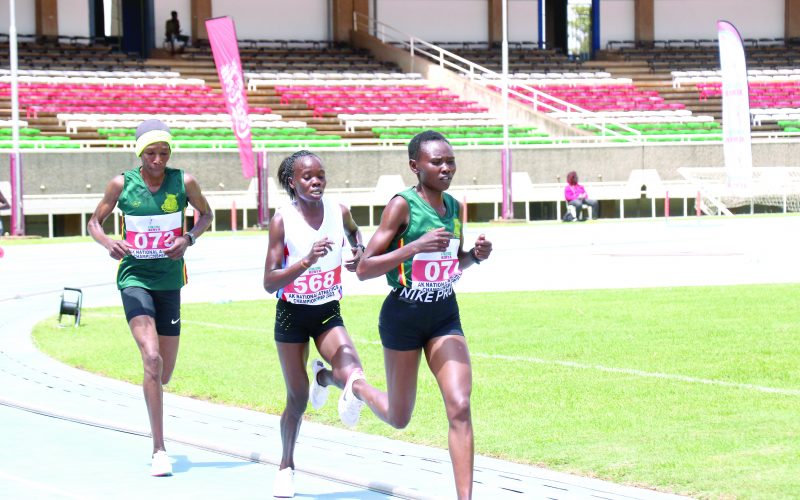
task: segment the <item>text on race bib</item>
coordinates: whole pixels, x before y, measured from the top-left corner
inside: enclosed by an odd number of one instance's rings
[[[419,290],[440,290],[450,288],[460,277],[461,271],[459,267],[458,256],[459,239],[451,239],[447,249],[443,252],[432,252],[420,253],[414,256],[411,269],[412,281],[412,289]]]
[[[312,304],[320,302],[332,297],[341,298],[341,266],[334,267],[334,269],[323,271],[313,268],[296,279],[284,288],[283,297],[290,302],[300,304]]]
[[[181,211],[176,213],[148,216],[139,216],[125,215],[125,230],[126,242],[130,245],[131,255],[138,259],[148,259],[167,258],[163,251],[170,247],[176,237],[183,235]]]

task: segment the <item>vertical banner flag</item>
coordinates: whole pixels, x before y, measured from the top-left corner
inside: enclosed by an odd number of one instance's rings
[[[737,29],[730,22],[719,20],[717,24],[722,81],[722,114],[723,124],[724,158],[727,186],[734,191],[749,191],[752,185],[752,161],[750,116],[748,82],[744,50],[741,37]]]
[[[206,20],[206,25],[213,56],[218,73],[227,107],[228,112],[231,118],[233,131],[237,139],[243,175],[247,178],[252,178],[255,172],[254,159],[252,148],[252,138],[247,99],[234,24],[232,19],[226,16]]]

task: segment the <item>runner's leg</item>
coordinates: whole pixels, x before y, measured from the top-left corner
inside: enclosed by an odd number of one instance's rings
[[[162,385],[168,384],[171,379],[176,363],[179,345],[180,336],[165,336],[158,336],[159,346],[159,351],[161,355],[163,365],[162,370],[161,381]]]
[[[353,371],[362,367],[358,354],[344,326],[337,326],[316,337],[315,341],[318,352],[331,367],[331,369],[324,369],[319,372],[318,381],[323,386],[333,385],[342,389]],[[356,387],[367,382],[361,380],[354,382],[354,393]]]
[[[286,406],[282,414],[280,422],[281,436],[283,448],[281,461],[279,469],[290,467],[294,469],[293,455],[302,420],[308,402],[309,392],[309,381],[306,369],[309,351],[309,343],[298,343],[276,342],[277,350],[286,387],[287,395]]]
[[[384,348],[384,359],[387,382],[387,392],[383,392],[367,384],[354,383],[354,391],[359,399],[365,402],[375,415],[383,421],[396,428],[401,429],[406,427],[410,421],[415,403],[419,366],[421,355],[421,350],[400,351]]]
[[[465,337],[458,335],[448,335],[433,338],[425,346],[426,358],[430,369],[437,381],[444,400],[449,425],[448,445],[453,468],[458,499],[469,499],[472,495],[474,452],[474,442],[470,403],[472,384],[472,372],[470,358]]]
[[[130,329],[140,351],[144,368],[143,391],[149,417],[153,442],[153,452],[165,449],[163,433],[163,393],[162,389],[163,361],[160,353],[159,340],[156,330],[154,317],[144,315],[140,315],[132,318],[129,322]],[[177,353],[177,344],[174,352]]]

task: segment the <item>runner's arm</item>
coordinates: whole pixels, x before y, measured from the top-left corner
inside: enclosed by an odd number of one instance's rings
[[[118,260],[125,256],[130,254],[130,249],[125,241],[112,239],[105,232],[103,228],[103,224],[109,215],[111,215],[118,201],[124,185],[124,178],[121,174],[113,178],[107,186],[103,197],[96,208],[87,225],[87,229],[93,239],[107,249],[111,257]]]
[[[195,240],[207,230],[213,221],[213,213],[210,208],[208,201],[202,192],[198,182],[194,177],[188,174],[184,174],[184,181],[188,203],[197,211],[200,215],[196,223],[190,232],[194,236]]]
[[[287,268],[282,268],[285,250],[284,240],[285,232],[283,218],[279,213],[272,217],[269,227],[269,240],[266,258],[263,283],[265,289],[268,293],[273,293],[288,285],[298,278],[320,258],[332,249],[332,241],[326,237],[314,243],[309,254]]]
[[[407,201],[400,196],[395,196],[387,205],[382,215],[380,225],[370,240],[356,270],[359,279],[364,280],[381,276],[418,253],[425,252],[444,251],[453,235],[441,228],[430,231],[422,237],[388,253],[385,253],[395,236],[403,231],[408,226],[410,210]]]
[[[213,220],[213,213],[210,208],[208,201],[202,193],[200,186],[196,179],[189,174],[184,173],[184,184],[188,203],[200,214],[195,225],[187,234],[191,233],[190,237],[184,234],[183,237],[173,238],[171,246],[164,250],[165,255],[171,259],[176,260],[182,258],[188,248],[192,244],[192,240],[196,240],[210,225]]]
[[[356,267],[362,256],[365,248],[363,244],[363,238],[359,228],[352,216],[350,209],[344,205],[340,205],[342,210],[343,224],[347,239],[351,246],[351,250],[353,255],[353,259],[346,259],[344,263],[344,268],[351,272],[355,271]]]

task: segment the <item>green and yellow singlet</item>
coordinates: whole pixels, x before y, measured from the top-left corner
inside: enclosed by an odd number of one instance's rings
[[[169,235],[179,236],[183,234],[184,215],[187,204],[183,170],[166,168],[164,179],[158,191],[152,194],[137,168],[124,172],[124,184],[117,205],[124,215],[122,236],[131,246],[131,255],[126,255],[120,262],[117,275],[117,284],[119,289],[135,286],[151,290],[179,290],[187,281],[184,259],[173,260],[166,257],[163,251],[170,245],[165,242]]]
[[[446,210],[445,215],[441,217],[431,205],[419,196],[415,187],[411,187],[397,194],[405,199],[409,206],[409,225],[405,230],[394,238],[387,249],[387,253],[404,246],[418,239],[429,231],[442,228],[455,235],[448,250],[442,253],[435,259],[439,262],[439,266],[429,265],[427,273],[425,268],[418,270],[425,279],[425,288],[429,289],[449,285],[457,279],[460,273],[457,263],[457,253],[461,231],[460,210],[459,202],[447,193],[443,193],[443,198]],[[412,266],[414,258],[405,261],[386,275],[388,284],[394,288],[401,287],[416,288],[412,274]]]

